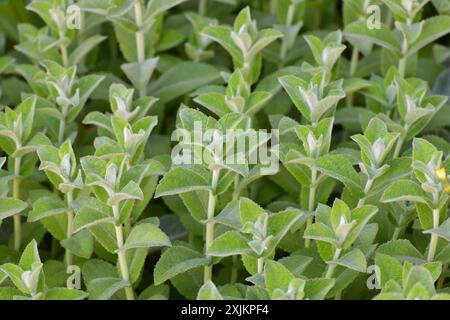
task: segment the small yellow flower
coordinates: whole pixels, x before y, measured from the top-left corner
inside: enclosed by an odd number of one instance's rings
[[[445,168],[441,168],[437,170],[437,174],[439,178],[444,185],[444,188],[445,192],[450,194],[450,184],[447,178],[447,174]]]

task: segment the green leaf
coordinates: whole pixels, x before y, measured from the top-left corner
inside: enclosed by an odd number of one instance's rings
[[[15,286],[23,293],[27,295],[29,294],[29,290],[28,289],[25,285],[22,280],[22,275],[24,271],[23,269],[18,266],[11,263],[5,263],[7,264],[0,265],[0,271],[1,271],[8,276]]]
[[[390,241],[382,245],[377,249],[377,253],[384,254],[393,257],[402,261],[409,261],[419,263],[424,262],[424,258],[422,254],[412,245],[410,241],[401,239],[403,240],[398,240]]]
[[[86,206],[81,209],[79,213],[77,213],[75,217],[73,223],[73,228],[75,233],[85,228],[87,228],[101,224],[110,223],[114,223],[114,218],[106,212],[99,207],[95,208]]]
[[[196,251],[186,247],[182,246],[175,246],[164,251],[159,260],[155,266],[154,271],[154,281],[156,285],[158,285],[176,276],[189,270],[209,264],[209,259],[202,254]]]
[[[364,255],[361,250],[360,250],[356,248],[347,253],[337,260],[328,262],[329,263],[340,265],[355,271],[365,273],[367,268],[367,264],[366,259]]]
[[[72,253],[80,257],[84,258],[89,259],[92,254],[94,250],[94,243],[93,238],[89,231],[84,229],[79,232],[75,234],[70,238],[61,241],[61,245]]]
[[[71,289],[67,288],[54,288],[47,290],[45,294],[45,299],[48,300],[81,300],[85,299],[88,295],[88,294],[80,290]]]
[[[197,300],[223,300],[222,296],[217,288],[211,280],[210,280],[204,284],[200,289],[197,296]]]
[[[210,26],[202,29],[202,34],[208,38],[220,44],[236,61],[240,61],[243,59],[242,54],[240,50],[234,42],[231,37],[231,29],[227,26]]]
[[[80,42],[76,49],[72,52],[71,53],[69,57],[69,64],[72,65],[78,65],[88,53],[96,47],[107,38],[107,37],[99,35],[95,35],[91,37]]]
[[[264,214],[264,209],[259,206],[258,204],[251,200],[247,198],[243,197],[241,197],[239,201],[239,206],[240,214],[242,225],[244,225],[248,223],[255,223],[262,214]]]
[[[195,102],[201,105],[217,115],[217,116],[221,117],[233,111],[226,102],[225,97],[225,95],[217,93],[208,93],[200,95],[194,99]]]
[[[140,279],[148,252],[148,248],[137,248],[135,249],[131,249],[126,251],[126,258],[129,271],[130,278],[130,282],[134,285]]]
[[[211,185],[211,173],[203,167],[199,165],[194,165],[190,166],[177,166],[168,171],[161,180],[157,188],[155,197],[159,197],[163,196],[172,195],[198,190],[209,190]]]
[[[418,38],[411,46],[408,50],[407,55],[410,56],[414,54],[424,47],[438,39],[450,33],[450,16],[444,15],[429,18],[424,21],[423,28]]]
[[[333,279],[317,278],[315,279],[310,279],[306,281],[306,284],[304,289],[305,297],[306,298],[312,300],[323,300],[334,285],[335,284],[335,280]]]
[[[271,294],[275,289],[280,289],[283,291],[287,291],[289,287],[290,282],[295,278],[289,270],[280,263],[270,260],[265,263],[264,273],[265,283],[266,287]]]
[[[33,222],[38,221],[44,218],[66,213],[68,209],[65,203],[59,199],[52,197],[43,197],[35,201],[33,205],[33,210],[29,212],[28,219],[29,222]]]
[[[381,29],[369,29],[367,25],[366,21],[358,21],[353,23],[345,27],[344,34],[349,41],[354,41],[355,43],[359,43],[367,41],[374,43],[387,49],[396,54],[400,54],[400,47],[399,43],[389,28],[385,25],[381,23]]]
[[[331,228],[326,225],[322,223],[316,223],[312,225],[311,225],[305,230],[304,237],[306,239],[310,239],[314,240],[323,241],[331,244],[336,245],[338,244],[338,240],[334,232]]]
[[[62,287],[66,285],[69,274],[67,272],[67,266],[63,262],[56,260],[46,260],[43,266],[43,273],[44,271],[46,285],[50,288]]]
[[[450,242],[450,218],[449,218],[438,227],[433,229],[424,231],[424,233],[429,234],[434,234]]]
[[[403,284],[404,296],[411,294],[417,284],[420,284],[428,295],[430,297],[435,294],[435,290],[434,281],[430,272],[425,268],[421,266],[413,266],[410,270]]]
[[[319,170],[325,174],[337,180],[342,182],[351,192],[354,196],[358,197],[362,197],[364,196],[362,188],[361,180],[358,174],[347,157],[339,155],[326,155],[316,160],[316,165]]]
[[[382,289],[389,280],[394,280],[401,284],[402,278],[402,266],[400,262],[396,259],[388,255],[384,254],[378,252],[375,257],[375,264],[378,268],[379,272],[379,275],[377,271],[377,279]]]
[[[427,195],[420,186],[416,183],[410,180],[406,180],[402,179],[393,183],[393,184],[386,189],[381,199],[381,201],[385,203],[401,201],[409,201],[423,203],[427,204]]]
[[[105,261],[97,259],[90,259],[83,264],[82,268],[82,272],[84,283],[89,284],[93,279],[100,278],[109,277],[111,278],[118,277],[118,271],[115,266]]]
[[[0,287],[0,300],[14,300],[14,297],[19,296],[21,296],[23,293],[20,291],[14,288],[10,287]]]
[[[248,54],[250,57],[253,57],[262,50],[274,41],[282,37],[283,35],[281,32],[275,29],[264,29],[259,31],[258,37],[252,46]]]
[[[24,270],[30,270],[33,268],[33,264],[35,263],[39,263],[41,262],[38,249],[37,247],[37,243],[34,239],[26,246],[22,254],[19,262],[19,266]]]
[[[152,285],[148,287],[139,295],[139,300],[169,300],[170,288],[168,285],[160,285],[158,286]]]
[[[18,214],[24,210],[28,207],[27,203],[24,202],[18,199],[10,198],[0,198],[0,221],[4,219],[15,215]]]
[[[188,1],[186,0],[152,0],[150,4],[148,6],[146,10],[146,16],[152,17],[152,18],[182,3]]]
[[[164,73],[158,80],[151,83],[148,89],[152,94],[160,99],[160,103],[164,104],[173,100],[185,94],[193,91],[198,88],[220,79],[220,75],[217,69],[210,65],[202,63],[190,62],[185,62],[178,64]]]
[[[159,58],[151,58],[153,59],[148,59],[141,62],[135,62],[123,64],[121,67],[124,72],[135,88],[146,88],[149,82],[159,60]]]
[[[160,229],[154,225],[149,223],[140,223],[133,228],[128,236],[124,245],[121,249],[120,247],[119,250],[127,250],[133,248],[146,248],[153,247],[170,246],[171,244],[169,239],[167,235]]]
[[[90,300],[106,300],[110,298],[118,291],[130,285],[129,281],[126,281],[119,278],[114,278],[107,277],[101,278],[94,279],[87,284],[88,291]]]
[[[236,231],[229,231],[216,238],[208,249],[207,252],[208,255],[217,256],[223,257],[228,256],[244,254],[252,252],[248,244],[249,239],[246,238]]]

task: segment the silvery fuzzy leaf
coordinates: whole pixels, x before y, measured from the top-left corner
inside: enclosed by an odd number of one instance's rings
[[[203,285],[200,289],[197,296],[197,300],[223,300],[223,298],[219,291],[212,281],[209,281]]]
[[[157,58],[148,59],[142,62],[135,62],[123,64],[121,67],[124,72],[135,88],[145,88],[148,84],[155,68],[159,60],[158,56]]]

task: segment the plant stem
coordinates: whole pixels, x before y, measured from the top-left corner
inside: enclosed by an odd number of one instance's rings
[[[58,137],[58,145],[60,145],[62,144],[64,140],[65,130],[66,125],[65,120],[60,120],[60,123]]]
[[[311,182],[309,192],[309,199],[308,203],[309,209],[308,207],[309,212],[310,212],[314,211],[315,207],[315,199],[316,187],[317,173],[317,169],[313,168],[312,170],[311,168]],[[313,222],[313,218],[309,217],[306,222],[306,228],[308,228]],[[311,244],[311,240],[309,239],[305,239],[305,248],[309,248]]]
[[[400,233],[401,229],[400,227],[395,227],[392,238],[392,240],[397,240]]]
[[[20,199],[20,177],[21,157],[16,157],[14,160],[14,171],[13,188],[13,192],[12,197],[16,199]],[[20,213],[16,213],[13,218],[14,224],[14,247],[15,251],[19,251],[21,247],[21,217]]]
[[[367,195],[372,187],[373,183],[373,181],[372,179],[368,179],[365,186],[364,191],[364,197],[360,199],[357,205],[357,208],[359,208],[363,206],[365,202],[366,198]]]
[[[261,274],[263,272],[264,268],[264,259],[263,257],[259,257],[257,261],[257,266],[258,274]]]
[[[441,275],[438,280],[437,284],[437,288],[439,289],[443,288],[445,282],[446,276],[446,271],[448,268],[449,264],[444,264],[442,268],[442,272]]]
[[[329,264],[328,267],[327,272],[325,277],[328,278],[332,278],[336,267],[337,265],[333,263],[334,264]],[[333,261],[337,260],[339,257],[342,249],[338,248],[337,247],[333,257]]]
[[[403,78],[405,77],[406,71],[407,58],[406,57],[402,57],[399,61],[398,65],[398,69],[400,77]]]
[[[204,16],[206,15],[208,3],[208,0],[199,0],[199,4],[198,9],[199,15]]]
[[[238,175],[236,175],[234,179],[234,187],[233,189],[232,200],[235,201],[239,200],[241,191],[239,188],[239,180],[240,180]]]
[[[63,65],[66,69],[68,66],[68,57],[67,46],[64,44],[60,44],[60,48],[62,60]]]
[[[237,257],[238,256],[232,256],[232,266],[230,279],[230,283],[232,284],[236,283],[238,274],[238,269],[236,268],[236,264],[238,260]]]
[[[56,259],[58,254],[59,246],[59,241],[54,238],[52,238],[51,243],[50,256],[54,259]]]
[[[122,249],[124,243],[122,225],[115,225],[115,229],[117,245],[118,249],[118,258],[119,266],[122,277],[122,279],[129,282],[130,281],[128,267],[126,259],[126,251]],[[130,282],[130,286],[125,287],[125,293],[128,300],[134,300],[134,293]],[[118,205],[112,205],[114,216],[117,220],[120,215]]]
[[[73,216],[73,204],[72,206],[73,200],[73,193],[74,192],[70,191],[67,194],[67,203],[68,209],[67,216],[68,220],[67,225],[67,239],[71,238],[72,234]],[[66,262],[67,266],[69,266],[73,264],[73,257],[71,251],[68,249],[66,249]]]
[[[212,179],[211,188],[209,196],[207,212],[206,232],[205,247],[205,254],[206,254],[214,239],[214,226],[215,224],[214,219],[216,200],[216,194],[215,194],[220,172],[220,169],[214,169],[212,175]],[[211,280],[212,276],[212,263],[204,267],[204,282]]]
[[[397,144],[393,155],[393,158],[398,158],[400,155],[401,150],[403,146],[404,141],[404,137],[402,136],[400,136],[398,142],[397,140]]]
[[[270,0],[270,11],[272,15],[275,15],[277,10],[277,0]]]
[[[136,41],[137,59],[139,63],[143,63],[144,62],[146,57],[145,54],[145,38],[144,33],[141,29],[143,25],[143,21],[142,4],[141,0],[137,0],[139,1],[136,1],[134,6],[135,16],[135,21],[137,26],[139,30],[136,34]],[[147,88],[143,87],[142,88],[138,88],[139,92],[140,98],[144,98],[146,95],[146,89]]]
[[[359,50],[355,47],[354,46],[352,53],[350,69],[350,77],[353,77],[356,73],[359,61]],[[352,106],[353,104],[354,97],[353,93],[352,93],[347,96],[347,104],[348,106]]]
[[[432,262],[434,258],[438,241],[438,237],[434,232],[431,236],[428,254],[427,260],[428,262]],[[433,227],[434,229],[439,227],[440,210],[436,208],[434,209],[433,210]]]
[[[194,243],[194,239],[195,237],[193,233],[192,232],[188,232],[187,237],[188,243],[192,245]]]

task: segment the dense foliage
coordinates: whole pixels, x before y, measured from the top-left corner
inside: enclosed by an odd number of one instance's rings
[[[450,229],[449,206],[450,184],[450,0],[0,0],[0,299],[430,299],[450,299]],[[246,143],[238,164],[225,161],[229,154],[218,146],[231,130],[238,131]],[[251,161],[263,149],[276,160]],[[195,140],[196,135],[212,130],[211,139]],[[180,147],[192,150],[189,154],[177,154]],[[260,134],[257,142],[249,139],[253,132]]]

